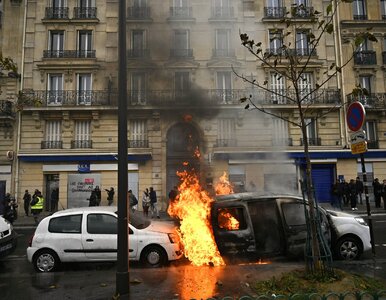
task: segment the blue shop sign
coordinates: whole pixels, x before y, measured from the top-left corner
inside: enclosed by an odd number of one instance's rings
[[[78,163],[78,172],[81,173],[86,173],[90,172],[90,163],[88,162],[82,162]]]

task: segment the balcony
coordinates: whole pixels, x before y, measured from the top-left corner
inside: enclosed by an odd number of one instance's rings
[[[279,19],[284,18],[286,11],[286,7],[264,7],[264,17],[268,19]]]
[[[353,20],[367,20],[368,18],[367,14],[362,14],[358,15],[353,15]]]
[[[132,6],[134,7],[129,7],[127,13],[127,19],[132,20],[147,20],[151,19],[151,14],[150,7],[142,7]]]
[[[237,145],[237,140],[235,139],[217,139],[215,144],[214,147],[236,147]]]
[[[97,17],[97,8],[95,7],[75,7],[74,10],[74,18],[77,19],[96,19]]]
[[[213,49],[213,57],[235,57],[235,50],[233,49]]]
[[[308,56],[312,57],[316,57],[317,53],[316,49],[306,48],[285,49],[281,47],[277,48],[270,48],[266,49],[265,55],[281,56],[283,58],[293,57],[297,56],[300,57],[304,56],[308,57]]]
[[[321,146],[321,138],[315,137],[313,138],[309,138],[307,139],[309,147],[310,146]],[[300,146],[303,146],[304,144],[304,139],[302,138],[300,138]]]
[[[60,8],[54,7],[46,7],[45,12],[45,19],[69,19],[69,8],[67,7],[58,7]]]
[[[211,13],[211,17],[214,19],[226,19],[233,18],[234,16],[234,9],[233,7],[223,6],[225,7],[219,6],[217,7],[212,7]]]
[[[299,5],[291,8],[291,14],[293,18],[298,18],[305,19],[310,18],[313,16],[314,12],[314,8],[312,7],[307,7],[303,5]]]
[[[170,49],[170,57],[173,58],[193,58],[193,49]]]
[[[367,148],[370,149],[379,149],[379,141],[377,140],[368,140],[367,143]]]
[[[170,19],[191,19],[192,17],[192,7],[170,7]]]
[[[128,140],[128,148],[149,148],[149,141],[147,140]]]
[[[13,102],[6,100],[0,100],[0,119],[14,118],[14,113],[13,108],[14,110],[14,106]]]
[[[94,50],[44,50],[43,53],[43,58],[96,58],[96,51]]]
[[[385,110],[386,108],[386,93],[372,93],[369,95],[363,95],[353,96],[352,94],[348,95],[347,96],[347,102],[350,103],[357,101],[361,102],[364,106],[366,108],[379,110]]]
[[[62,149],[63,144],[62,141],[42,141],[41,144],[41,149]]]
[[[85,149],[92,148],[92,140],[72,140],[71,143],[71,149]]]
[[[273,138],[272,142],[272,146],[293,146],[293,142],[292,138]]]
[[[365,51],[362,51],[354,52],[354,64],[359,65],[375,65],[377,64],[376,57],[376,52],[374,51],[369,50]]]
[[[128,52],[128,57],[129,59],[142,58],[150,58],[150,50],[148,49],[129,49]]]

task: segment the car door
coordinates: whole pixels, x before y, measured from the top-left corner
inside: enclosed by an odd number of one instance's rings
[[[91,260],[112,261],[117,260],[117,216],[111,213],[105,212],[87,212],[85,216],[82,228],[82,242],[86,258]]]
[[[215,202],[212,208],[212,219],[213,231],[218,248],[221,254],[225,254],[226,253],[233,254],[241,252],[254,252],[256,248],[255,240],[251,223],[247,210],[247,208],[243,202],[239,201],[237,201],[230,203]]]
[[[141,237],[141,231],[137,229],[133,226],[130,223],[129,226],[128,230],[129,234],[129,259],[135,260],[139,260],[140,259],[138,251],[138,244],[141,238],[144,239],[142,238],[146,238],[143,236]]]

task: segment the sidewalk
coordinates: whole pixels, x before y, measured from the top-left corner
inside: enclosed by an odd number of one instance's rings
[[[343,212],[350,213],[358,215],[367,215],[367,209],[365,201],[364,200],[363,204],[357,204],[357,210],[352,210],[350,204],[346,205],[348,206],[343,206]],[[370,209],[371,215],[376,214],[386,214],[386,211],[383,207],[379,208],[375,208],[375,205],[372,201],[370,204]],[[330,210],[337,210],[336,208],[332,207],[330,203],[320,203],[319,205],[324,208]]]

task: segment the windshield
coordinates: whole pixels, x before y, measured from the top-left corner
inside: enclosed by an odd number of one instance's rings
[[[136,211],[133,213],[134,212],[129,212],[128,215],[129,223],[133,226],[138,229],[143,229],[148,227],[151,223],[152,222],[144,217],[143,217],[142,213]],[[118,215],[118,212],[115,213]]]

